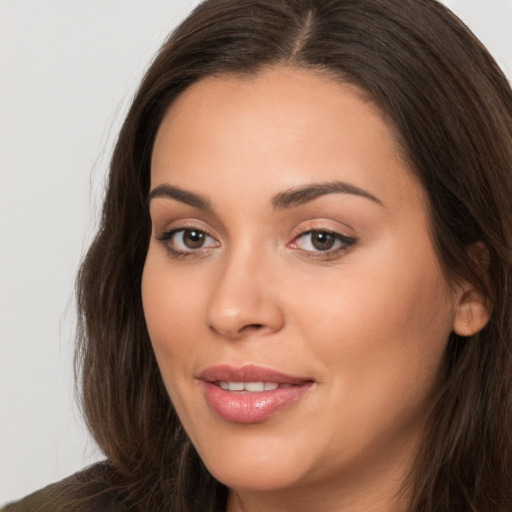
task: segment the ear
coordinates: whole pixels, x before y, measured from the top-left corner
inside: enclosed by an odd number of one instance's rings
[[[481,295],[483,294],[467,283],[466,282],[461,293],[456,306],[455,316],[453,326],[453,330],[457,335],[466,337],[475,334],[485,327],[490,318],[491,312],[488,305],[488,301]]]
[[[466,337],[475,334],[485,327],[489,320],[492,312],[491,304],[483,292],[474,285],[466,281],[458,282],[456,289],[455,315],[454,317],[453,330],[457,335]],[[476,264],[476,268],[482,277],[484,282],[489,282],[488,270],[489,264],[489,253],[487,248],[481,241],[471,245],[469,249],[470,255]]]

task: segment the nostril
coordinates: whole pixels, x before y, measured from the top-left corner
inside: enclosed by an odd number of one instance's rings
[[[243,331],[258,330],[262,329],[264,327],[263,324],[251,324],[244,326],[241,330]]]
[[[254,331],[259,331],[265,328],[264,324],[258,324],[254,323],[256,324],[249,324],[245,325],[241,328],[235,331],[234,330],[232,334],[235,338],[242,334],[248,333]],[[220,329],[218,329],[213,325],[209,325],[210,330],[211,330],[220,334],[226,333],[228,331],[224,331]]]

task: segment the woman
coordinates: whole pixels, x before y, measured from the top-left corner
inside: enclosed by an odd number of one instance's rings
[[[84,415],[107,461],[7,508],[11,510],[384,511],[498,511],[511,509],[511,298],[508,284],[512,261],[512,91],[497,65],[473,35],[443,6],[431,0],[207,0],[172,34],[147,72],[126,119],[114,152],[100,230],[84,261],[77,284],[81,319],[77,363],[81,378]]]

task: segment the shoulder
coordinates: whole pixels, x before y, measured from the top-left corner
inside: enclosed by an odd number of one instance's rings
[[[112,465],[107,462],[102,462],[93,465],[59,482],[50,485],[28,496],[17,502],[6,505],[0,512],[135,512],[139,509],[130,504],[122,493],[118,490],[116,472]]]

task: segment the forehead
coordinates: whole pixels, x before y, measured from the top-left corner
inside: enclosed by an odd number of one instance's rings
[[[420,199],[424,194],[402,156],[402,152],[391,127],[375,105],[366,99],[357,88],[312,71],[289,68],[272,68],[247,77],[223,76],[208,77],[192,85],[171,105],[162,122],[155,142],[152,161],[152,188],[170,180],[178,186],[201,186],[215,178],[215,184],[247,190],[252,183],[259,189],[262,181],[273,185],[276,191],[311,182],[343,180],[383,197],[383,202],[397,203],[410,193]]]

